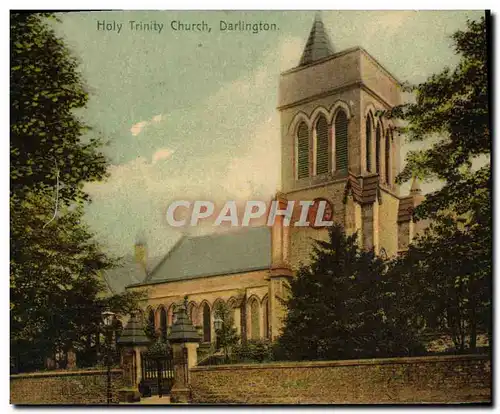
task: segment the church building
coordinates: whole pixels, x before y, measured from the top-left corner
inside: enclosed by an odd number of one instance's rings
[[[357,47],[339,51],[334,48],[318,15],[314,22],[298,65],[280,75],[278,106],[281,117],[281,192],[275,197],[284,204],[291,200],[326,200],[333,220],[342,224],[348,234],[358,231],[361,248],[374,249],[377,254],[390,257],[404,251],[422,225],[411,220],[411,210],[423,200],[418,181],[414,181],[409,195],[402,196],[395,179],[400,170],[401,137],[394,131],[393,121],[379,117],[379,112],[401,104],[400,85],[397,79],[363,48]],[[221,300],[233,309],[236,328],[243,338],[254,339],[265,338],[274,339],[279,336],[285,310],[281,302],[289,295],[289,282],[300,263],[308,263],[314,239],[327,239],[327,228],[283,226],[283,217],[279,215],[273,227],[248,227],[216,234],[194,237],[185,236],[157,263],[148,263],[146,243],[136,244],[135,261],[128,269],[119,270],[118,276],[107,275],[108,285],[128,284],[127,290],[148,292],[142,308],[145,319],[153,323],[158,332],[166,332],[172,321],[174,308],[188,296],[188,314],[195,325],[202,327],[204,343],[215,341],[214,322],[214,309]]]

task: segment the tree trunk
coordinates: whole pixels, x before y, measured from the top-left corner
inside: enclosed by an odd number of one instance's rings
[[[476,313],[476,309],[475,300],[472,299],[471,304],[471,309],[470,330],[470,339],[469,348],[470,352],[475,353],[477,352],[477,328]]]

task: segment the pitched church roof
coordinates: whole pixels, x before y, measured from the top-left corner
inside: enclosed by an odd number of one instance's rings
[[[120,265],[114,268],[103,271],[102,274],[104,280],[107,286],[109,293],[116,294],[124,292],[126,286],[143,282],[146,276],[144,269],[141,265],[137,263],[135,257],[132,255],[126,255],[121,261]],[[153,269],[164,256],[149,258],[148,269]]]
[[[334,49],[327,33],[325,30],[324,25],[319,14],[316,14],[314,22],[312,27],[304,50],[298,66],[304,66],[334,54]]]
[[[271,232],[269,227],[249,227],[225,233],[219,233],[193,237],[182,237],[164,258],[153,270],[144,281],[143,284],[192,279],[200,277],[239,273],[267,269],[271,266]]]

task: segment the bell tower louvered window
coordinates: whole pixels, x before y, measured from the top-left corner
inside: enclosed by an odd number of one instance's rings
[[[390,176],[390,136],[389,131],[386,132],[385,143],[385,180],[388,185],[392,184],[391,183]]]
[[[371,173],[371,144],[372,126],[372,122],[371,117],[369,114],[366,119],[366,141],[365,145],[366,149],[366,170]]]
[[[320,116],[316,124],[316,174],[323,174],[329,171],[329,130],[327,121],[324,116]]]
[[[305,122],[302,122],[299,127],[297,133],[297,179],[305,178],[309,176],[309,133],[308,128]]]
[[[376,172],[380,174],[380,154],[381,134],[381,128],[380,123],[378,123],[376,129],[376,155],[375,153],[376,159]]]
[[[336,171],[347,171],[348,167],[348,122],[347,117],[344,111],[339,111],[335,119],[335,141],[336,163]]]

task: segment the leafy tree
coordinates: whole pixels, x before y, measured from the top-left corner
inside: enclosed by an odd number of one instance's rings
[[[234,321],[232,311],[228,305],[223,302],[219,302],[215,308],[214,317],[221,319],[221,328],[216,329],[216,333],[217,341],[218,346],[224,350],[225,358],[227,359],[230,351],[233,346],[237,344],[240,338],[234,325]]]
[[[491,181],[490,151],[491,147],[489,101],[487,38],[487,22],[484,17],[477,21],[468,21],[466,30],[457,32],[452,36],[455,51],[461,58],[455,70],[447,68],[421,84],[407,87],[409,91],[415,93],[415,102],[403,105],[392,110],[387,116],[402,119],[408,125],[400,130],[406,134],[410,142],[430,143],[428,148],[410,152],[407,157],[407,163],[397,180],[404,182],[416,175],[428,180],[439,179],[445,184],[442,188],[427,195],[425,200],[414,212],[415,220],[431,218],[434,222],[427,234],[421,238],[398,265],[398,269],[410,269],[418,275],[422,290],[426,292],[426,304],[421,310],[432,309],[434,316],[427,315],[432,319],[440,318],[439,326],[450,333],[459,352],[465,349],[465,337],[469,337],[470,349],[475,350],[477,328],[485,329],[491,335],[490,299],[492,270]]]
[[[415,286],[404,286],[405,292],[402,297],[412,297],[412,303],[409,307],[421,316],[430,327],[445,333],[451,337],[457,353],[476,351],[476,340],[478,332],[487,332],[491,338],[491,258],[485,251],[483,243],[478,241],[472,233],[463,230],[464,221],[448,216],[443,216],[431,224],[431,229],[415,241],[406,254],[395,262],[392,271],[400,277],[406,274],[414,280]]]
[[[34,190],[52,194],[59,181],[58,197],[61,204],[69,204],[76,200],[88,200],[88,196],[83,190],[83,186],[86,182],[100,180],[106,176],[107,158],[98,150],[102,143],[100,139],[94,136],[83,140],[83,134],[90,129],[75,115],[75,110],[84,107],[88,100],[88,95],[84,88],[80,74],[77,70],[77,61],[70,53],[62,40],[57,37],[46,19],[54,16],[24,13],[12,13],[10,21],[11,39],[10,93],[11,97],[10,182],[11,194],[21,201],[25,193]]]
[[[295,360],[310,359],[340,359],[405,355],[413,354],[419,348],[413,330],[406,313],[398,314],[392,310],[393,300],[397,295],[398,283],[384,281],[387,265],[373,253],[360,250],[357,240],[357,234],[346,236],[342,228],[336,225],[329,229],[329,241],[316,241],[310,265],[302,266],[291,283],[292,297],[287,301],[288,312],[285,318],[283,333],[279,339],[277,352],[282,358]]]
[[[107,297],[100,272],[117,264],[117,260],[105,255],[89,230],[83,223],[83,203],[90,198],[82,189],[85,182],[105,179],[107,161],[98,148],[102,143],[99,138],[83,136],[88,128],[75,114],[74,110],[85,107],[88,97],[77,69],[77,62],[60,39],[56,37],[46,19],[54,17],[46,14],[12,13],[10,21],[11,35],[11,56],[10,79],[11,84],[10,193],[11,266],[10,271],[11,297],[11,344],[13,352],[25,362],[36,356],[40,360],[57,352],[64,353],[70,348],[83,349],[91,347],[101,320],[101,312],[105,307],[122,314],[135,305],[137,294],[129,294]]]
[[[141,296],[136,293],[126,293],[121,295],[107,296],[101,274],[103,270],[115,265],[117,261],[104,255],[82,222],[82,207],[71,209],[63,208],[57,220],[44,227],[52,213],[52,206],[49,200],[33,196],[26,198],[19,208],[11,211],[11,296],[11,338],[17,351],[21,352],[25,346],[40,355],[51,356],[57,352],[66,353],[71,347],[80,352],[89,347],[90,337],[98,334],[101,321],[101,314],[104,309],[110,309],[117,313],[125,314],[135,307]]]
[[[466,31],[458,31],[452,36],[456,53],[460,56],[460,62],[454,70],[447,68],[440,73],[432,76],[423,84],[408,86],[407,90],[414,93],[416,101],[394,108],[387,116],[404,120],[407,127],[400,128],[400,132],[404,133],[410,142],[426,142],[432,144],[429,148],[409,152],[406,165],[397,179],[401,182],[405,182],[415,175],[430,180],[438,179],[444,182],[444,188],[427,195],[426,200],[415,210],[416,218],[434,218],[443,210],[452,211],[460,215],[469,214],[472,221],[490,225],[490,207],[491,171],[489,160],[491,146],[488,84],[487,31],[485,18],[476,21],[468,21]],[[473,161],[478,159],[484,161],[485,165],[478,169],[473,165]]]

